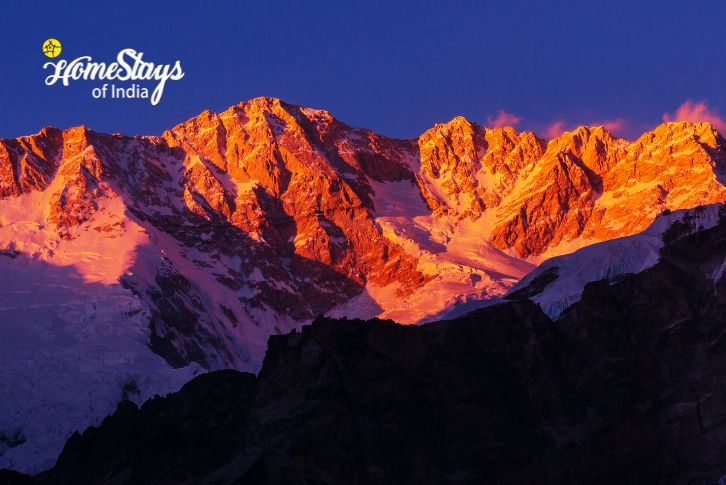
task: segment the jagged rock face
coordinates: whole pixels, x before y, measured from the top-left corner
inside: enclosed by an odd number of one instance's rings
[[[46,187],[53,176],[58,166],[54,163],[58,158],[59,154],[58,150],[62,143],[62,134],[60,130],[53,128],[45,128],[36,135],[24,137],[12,140],[1,140],[0,145],[0,197],[16,196],[30,190]]]
[[[133,270],[116,277],[148,303],[152,311],[152,347],[176,366],[195,360],[208,368],[239,364],[239,351],[234,344],[249,325],[266,327],[258,344],[263,346],[267,335],[314,317],[358,293],[369,281],[382,286],[395,282],[403,295],[422,285],[427,278],[416,269],[416,261],[383,236],[370,214],[373,209],[369,180],[384,182],[414,178],[401,161],[414,150],[411,144],[386,139],[365,130],[352,129],[332,118],[327,112],[301,108],[264,97],[234,107],[218,115],[207,111],[157,138],[98,134],[80,126],[64,132],[49,128],[35,136],[0,143],[4,198],[43,190],[43,222],[51,223],[60,239],[73,240],[87,230],[110,231],[113,238],[131,226],[150,235],[146,245],[162,245],[151,260],[138,258]],[[116,220],[112,225],[105,221],[104,201],[120,201],[120,207],[107,211]],[[220,286],[233,296],[223,303],[214,300]],[[171,244],[160,244],[161,240],[171,236]]]
[[[665,209],[674,210],[692,207],[725,200],[724,175],[726,171],[726,141],[708,124],[667,123],[646,134],[628,146],[626,154],[613,169],[603,175],[604,194],[597,203],[591,220],[583,233],[584,237],[605,240],[642,231],[654,217]]]
[[[580,299],[554,323],[527,299],[481,309],[458,319],[411,328],[380,320],[362,321],[319,319],[300,333],[272,337],[262,370],[257,377],[226,371],[199,377],[176,395],[149,401],[140,410],[127,401],[99,427],[71,437],[53,470],[26,480],[30,483],[191,482],[254,483],[716,483],[726,472],[726,404],[723,399],[726,368],[726,277],[726,216],[713,227],[693,232],[687,221],[670,226],[659,263],[643,272],[587,284]]]
[[[531,133],[518,133],[510,127],[488,130],[470,122],[461,116],[448,123],[436,126],[419,137],[420,170],[418,180],[425,198],[434,211],[434,215],[441,217],[451,215],[459,219],[467,217],[477,219],[487,207],[495,207],[501,203],[502,198],[509,194],[517,177],[531,169],[531,165],[543,155],[544,142]]]
[[[521,258],[536,260],[593,242],[631,234],[645,228],[660,212],[726,199],[721,173],[724,162],[724,141],[708,124],[668,123],[632,143],[614,138],[602,128],[579,128],[548,142],[508,127],[489,130],[460,117],[427,131],[416,140],[395,140],[345,125],[324,111],[294,106],[272,98],[256,98],[218,114],[207,111],[154,138],[99,134],[80,126],[63,131],[47,127],[37,135],[0,142],[0,214],[12,212],[6,206],[31,207],[33,216],[27,220],[9,216],[0,230],[0,244],[52,261],[64,254],[63,264],[117,257],[107,249],[88,248],[88,234],[99,233],[111,242],[101,244],[121,253],[113,270],[87,270],[107,283],[121,283],[143,301],[150,315],[151,347],[176,366],[195,361],[206,367],[257,368],[268,335],[292,329],[322,313],[337,311],[354,316],[390,315],[408,324],[429,320],[455,306],[498,297],[533,267]]]
[[[363,130],[354,130],[335,120],[327,112],[300,108],[264,97],[232,108],[219,115],[207,112],[165,133],[164,138],[170,146],[183,148],[185,155],[185,198],[205,200],[207,206],[247,233],[258,233],[278,257],[294,257],[297,272],[315,272],[315,268],[306,266],[306,261],[320,263],[361,286],[368,281],[384,284],[401,279],[407,287],[421,283],[413,262],[382,236],[369,216],[372,205],[367,180],[396,181],[411,177],[396,151],[408,148]],[[205,208],[195,204],[192,209],[204,216]],[[400,271],[391,271],[391,266],[400,266]]]
[[[501,209],[497,211],[498,223],[492,231],[492,239],[498,247],[513,248],[522,256],[536,255],[567,240],[578,239],[591,215],[595,201],[602,192],[602,175],[614,165],[624,152],[623,146],[601,127],[592,129],[583,127],[551,141],[541,159],[537,160],[532,171],[519,181],[511,198],[505,201]]]
[[[426,200],[436,216],[479,217],[484,213],[488,223],[485,229],[488,239],[497,247],[524,257],[564,253],[593,242],[629,235],[643,230],[665,209],[673,210],[726,200],[723,174],[726,169],[726,142],[709,124],[666,123],[632,143],[612,137],[603,127],[581,127],[546,143],[530,133],[519,134],[511,128],[489,130],[470,123],[462,118],[457,118],[445,125],[439,125],[420,137],[421,170],[419,181]]]

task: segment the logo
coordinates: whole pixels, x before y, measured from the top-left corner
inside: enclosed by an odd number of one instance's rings
[[[51,72],[45,79],[45,84],[50,87],[57,83],[67,86],[76,81],[118,81],[112,83],[108,82],[91,89],[91,96],[95,99],[147,99],[153,105],[157,105],[160,101],[168,81],[181,80],[185,74],[179,60],[172,64],[161,64],[144,60],[144,53],[130,48],[119,50],[114,60],[110,62],[98,62],[88,55],[80,56],[72,60],[61,59],[43,64],[43,69]],[[54,59],[60,55],[63,46],[57,39],[49,38],[43,44],[43,54],[48,57]],[[141,83],[155,83],[151,90]],[[140,83],[130,83],[137,80]]]
[[[44,55],[50,58],[54,58],[60,55],[62,50],[62,44],[57,39],[53,38],[49,38],[43,43],[42,50]]]

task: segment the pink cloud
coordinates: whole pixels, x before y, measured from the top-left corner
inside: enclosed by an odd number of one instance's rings
[[[548,125],[545,129],[545,136],[549,139],[553,139],[561,135],[566,129],[565,121],[563,119],[559,119],[554,121]]]
[[[486,121],[487,126],[494,128],[499,128],[507,126],[515,127],[519,124],[522,118],[520,116],[500,110],[495,117],[488,117]]]
[[[612,120],[606,120],[593,123],[593,125],[598,126],[603,126],[606,130],[612,134],[616,134],[626,126],[625,120],[621,118],[617,118]]]
[[[701,122],[710,122],[720,133],[726,133],[726,120],[720,116],[716,110],[707,106],[705,101],[695,102],[689,99],[679,106],[674,114],[666,113],[663,114],[663,121],[667,122],[676,121],[686,121],[694,123]]]

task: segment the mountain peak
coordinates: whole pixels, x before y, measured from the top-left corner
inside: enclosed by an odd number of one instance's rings
[[[226,111],[232,110],[239,111],[249,114],[256,114],[261,115],[265,113],[280,113],[282,112],[289,113],[291,109],[299,109],[298,106],[286,103],[278,98],[266,97],[259,97],[244,101],[243,101]]]
[[[678,121],[676,122],[665,122],[659,125],[651,131],[645,133],[638,138],[633,144],[634,147],[640,147],[645,145],[656,144],[662,147],[681,145],[686,144],[695,149],[699,146],[705,146],[713,150],[719,150],[726,146],[726,141],[711,123],[707,122],[693,123],[685,121]]]
[[[63,130],[64,134],[70,137],[84,137],[90,133],[96,133],[85,125],[76,125]]]
[[[457,115],[447,122],[443,123],[436,123],[433,129],[437,129],[446,131],[454,129],[465,129],[472,130],[478,128],[477,124],[468,120],[465,116]]]
[[[684,132],[683,131],[689,132],[692,131],[696,132],[711,131],[717,131],[711,123],[707,121],[701,122],[679,121],[667,121],[657,126],[654,131]]]
[[[53,137],[60,135],[63,130],[54,126],[50,125],[46,125],[36,134],[32,136]]]
[[[618,140],[603,125],[581,125],[572,130],[564,132],[549,142],[559,146],[575,143],[577,144],[586,143],[591,139],[607,141],[609,143]]]
[[[508,126],[495,127],[491,128],[486,128],[487,132],[497,133],[501,133],[511,138],[517,137],[520,133],[515,127],[506,125]]]
[[[229,109],[231,110],[238,109],[248,113],[278,113],[283,112],[297,118],[304,117],[314,122],[331,122],[336,120],[334,116],[327,110],[312,108],[286,102],[278,98],[273,97],[261,96],[241,102]]]
[[[693,123],[685,121],[679,121],[677,122],[666,122],[658,126],[654,131],[655,135],[668,136],[696,136],[702,141],[708,141],[710,145],[717,144],[719,139],[723,140],[722,136],[714,126],[709,122],[703,122]]]

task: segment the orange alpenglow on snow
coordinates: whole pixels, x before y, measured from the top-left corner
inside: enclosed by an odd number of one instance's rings
[[[457,307],[499,297],[543,258],[572,251],[585,245],[642,231],[663,211],[726,200],[726,189],[722,183],[724,141],[709,123],[669,122],[631,142],[613,136],[606,127],[579,127],[547,141],[509,126],[488,129],[460,117],[437,125],[413,140],[397,140],[345,125],[326,111],[290,105],[273,98],[257,98],[217,113],[206,111],[155,138],[100,134],[83,127],[60,130],[48,127],[36,135],[0,141],[0,243],[59,265],[73,264],[86,280],[109,283],[121,280],[130,288],[153,287],[160,272],[170,272],[199,308],[188,308],[209,324],[204,339],[227,342],[230,349],[296,326],[322,313],[367,317],[378,315],[411,324],[436,318]],[[501,111],[492,124],[520,118]],[[231,350],[213,358],[235,360]],[[259,344],[251,352],[260,357],[265,345]],[[151,298],[146,291],[138,291],[137,298]]]

